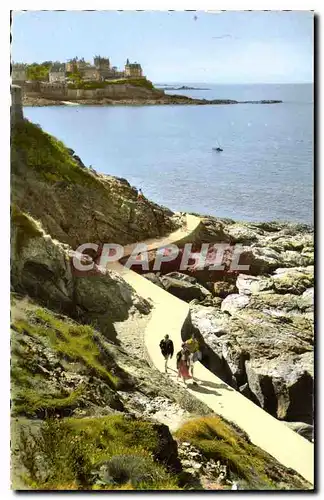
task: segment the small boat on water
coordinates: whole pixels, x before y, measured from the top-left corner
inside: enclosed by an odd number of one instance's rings
[[[218,147],[211,148],[213,149],[213,150],[218,152],[222,152],[223,150],[220,146],[220,144],[218,140],[216,139],[218,146]]]

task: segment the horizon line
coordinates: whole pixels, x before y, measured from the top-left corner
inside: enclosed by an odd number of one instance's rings
[[[205,84],[228,85],[258,85],[262,84],[273,85],[290,85],[294,84],[305,85],[314,84],[314,81],[302,81],[280,82],[266,82],[262,81],[258,82],[227,82],[205,81],[177,81],[179,82],[173,81],[165,81],[165,83],[161,83],[157,81],[152,80],[152,83],[162,85],[173,85],[188,84],[188,83],[196,85],[201,84]]]

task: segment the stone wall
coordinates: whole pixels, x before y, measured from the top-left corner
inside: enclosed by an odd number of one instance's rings
[[[74,89],[68,88],[64,83],[40,83],[38,96],[50,99],[65,100],[92,99],[109,98],[114,99],[135,98],[150,98],[152,95],[152,90],[144,87],[137,87],[127,84],[115,84],[108,85],[104,88],[90,89]],[[26,88],[24,89],[27,96],[35,96],[35,89]],[[164,91],[155,90],[155,94],[159,93],[159,94],[163,95]]]
[[[19,121],[23,120],[22,99],[22,88],[16,85],[12,85],[11,88],[11,123],[12,125],[18,122]]]

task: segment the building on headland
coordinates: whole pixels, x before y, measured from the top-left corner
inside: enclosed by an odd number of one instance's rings
[[[50,83],[59,82],[65,82],[66,78],[66,74],[65,65],[63,64],[61,65],[52,65],[49,72],[49,81]]]
[[[110,59],[107,57],[103,57],[97,54],[93,59],[93,65],[90,63],[85,61],[84,58],[80,59],[76,57],[68,61],[66,65],[66,71],[71,73],[78,72],[83,80],[103,81],[111,79],[126,78],[143,78],[143,73],[141,65],[137,62],[131,63],[128,58],[123,71],[119,71],[116,66],[111,66]]]
[[[143,76],[142,68],[140,64],[136,62],[134,63],[130,63],[128,58],[125,65],[125,76],[127,77],[138,78],[142,78]]]
[[[79,83],[80,81],[89,82],[102,82],[112,80],[116,80],[132,78],[146,78],[143,74],[141,65],[138,62],[132,63],[127,59],[124,70],[120,70],[115,66],[111,66],[110,58],[97,55],[93,57],[93,65],[82,58],[75,57],[64,63],[57,62],[53,63],[48,72],[48,79],[40,81],[43,92],[52,89],[52,85],[58,85],[57,90],[61,92],[60,86],[70,83]],[[27,91],[33,92],[32,87],[32,82],[26,82],[26,72],[28,65],[20,64],[14,64],[12,74],[13,83],[19,84]]]
[[[98,81],[102,80],[102,78],[100,72],[96,67],[91,65],[87,65],[82,68],[82,70],[80,70],[81,76],[84,81]]]
[[[110,67],[110,62],[109,58],[105,58],[100,56],[95,56],[94,59],[94,66],[97,70],[99,74],[101,80],[103,80],[111,78],[114,74],[114,69]]]
[[[26,67],[26,65],[17,63],[12,65],[12,71],[11,76],[13,85],[14,84],[21,84],[25,82],[27,78]]]
[[[66,72],[71,73],[72,73],[77,69],[76,60],[78,58],[75,58],[70,60],[65,64]]]

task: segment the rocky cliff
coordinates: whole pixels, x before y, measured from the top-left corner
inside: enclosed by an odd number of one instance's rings
[[[44,229],[54,238],[73,247],[87,242],[98,243],[116,243],[123,244],[165,234],[176,227],[176,222],[171,211],[146,199],[138,201],[136,189],[123,179],[96,173],[93,169],[86,168],[81,159],[59,141],[43,131],[37,126],[25,120],[13,127],[11,139],[12,143],[11,162],[11,193],[12,203],[42,222]]]

